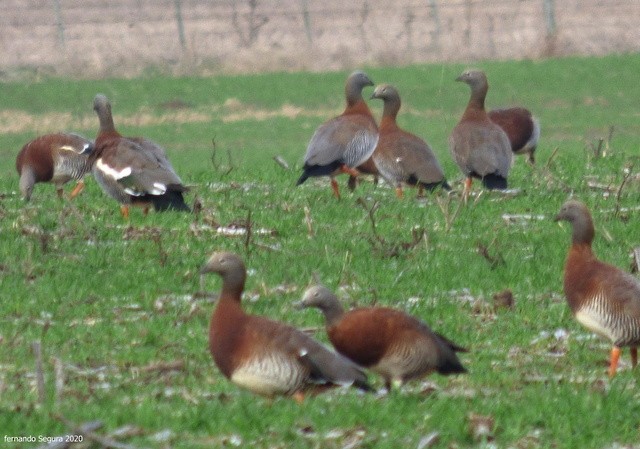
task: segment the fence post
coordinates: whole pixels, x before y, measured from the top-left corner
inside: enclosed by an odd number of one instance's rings
[[[64,24],[62,17],[60,2],[60,0],[54,0],[54,8],[56,20],[58,38],[58,42],[61,47],[64,51],[65,47]]]
[[[306,35],[307,39],[310,44],[312,43],[312,38],[311,21],[308,0],[300,0],[301,5],[302,9],[303,21]]]
[[[544,45],[542,51],[543,56],[548,57],[553,56],[557,54],[557,28],[555,18],[555,0],[543,0],[543,10],[546,28],[546,33],[544,37]]]
[[[182,0],[174,0],[175,10],[176,19],[177,23],[179,39],[182,49],[186,48],[186,42],[184,32],[184,26],[182,14],[181,10],[181,6]]]
[[[555,7],[554,0],[543,0],[543,6],[546,25],[547,36],[555,35],[556,31],[555,12]]]
[[[441,24],[439,16],[438,8],[436,0],[429,0],[429,6],[430,14],[433,19],[434,25],[434,30],[431,34],[431,46],[436,49],[440,49],[440,44]]]

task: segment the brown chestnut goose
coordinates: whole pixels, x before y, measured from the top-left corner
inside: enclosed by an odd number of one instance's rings
[[[528,109],[521,107],[512,107],[489,110],[488,115],[491,120],[503,129],[509,139],[512,151],[516,155],[528,155],[528,162],[532,164],[536,163],[534,154],[540,137],[540,126],[539,122]]]
[[[245,285],[246,269],[242,259],[235,254],[227,252],[215,252],[201,269],[201,274],[213,272],[222,277],[222,290],[210,322],[209,335],[209,348],[215,363],[225,377],[238,386],[267,397],[279,395],[299,395],[319,384],[328,385],[355,386],[364,390],[370,390],[364,372],[348,359],[330,350],[306,334],[289,325],[260,316],[250,315],[244,312],[241,306],[241,296]]]
[[[396,309],[384,307],[368,307],[358,308],[345,312],[336,296],[324,286],[316,285],[306,290],[301,301],[295,305],[299,308],[316,307],[324,314],[329,339],[339,353],[361,366],[380,374],[384,379],[386,388],[390,390],[392,385],[400,386],[408,380],[422,377],[434,372],[446,375],[466,372],[455,352],[468,352],[464,349],[443,336],[433,331],[423,322],[414,317]]]
[[[62,198],[63,192],[63,185],[72,180],[76,180],[77,184],[69,196],[73,198],[83,190],[84,184],[83,177],[92,170],[88,157],[94,147],[93,142],[79,135],[71,133],[55,133],[40,136],[25,144],[17,156],[16,161],[16,168],[20,178],[19,184],[22,197],[28,202],[32,195],[34,184],[42,182],[53,183],[56,187],[58,197]]]
[[[637,348],[640,343],[640,281],[629,273],[624,272],[616,267],[598,260],[592,250],[592,243],[595,234],[594,227],[590,212],[584,204],[575,200],[570,200],[564,204],[555,219],[569,222],[572,227],[572,243],[566,259],[564,275],[564,292],[569,306],[576,320],[591,331],[611,341],[613,345],[610,358],[609,375],[615,376],[622,347],[630,347],[632,366],[637,366]]]

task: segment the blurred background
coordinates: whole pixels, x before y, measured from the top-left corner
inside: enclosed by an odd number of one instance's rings
[[[77,78],[132,77],[152,73],[180,75],[198,75],[271,71],[320,71],[348,69],[358,66],[383,66],[442,61],[471,61],[487,59],[533,59],[558,56],[637,52],[640,48],[640,2],[624,0],[356,0],[347,2],[335,0],[2,0],[3,11],[0,17],[0,78],[6,80],[34,75],[57,75]]]

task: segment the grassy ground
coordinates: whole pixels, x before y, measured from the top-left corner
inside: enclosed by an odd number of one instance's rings
[[[417,200],[410,189],[400,202],[389,187],[366,182],[337,202],[324,179],[295,187],[307,141],[318,124],[341,111],[344,73],[292,74],[200,78],[81,81],[48,79],[34,84],[4,84],[0,107],[0,408],[2,436],[55,436],[67,431],[69,422],[103,421],[100,433],[139,447],[416,447],[437,433],[436,448],[495,447],[534,448],[609,448],[636,443],[640,438],[640,405],[637,378],[625,351],[619,375],[610,381],[605,374],[609,345],[584,330],[571,317],[562,294],[562,272],[570,230],[551,221],[560,206],[571,194],[587,203],[593,212],[597,235],[594,247],[601,258],[628,270],[630,249],[639,244],[640,130],[638,110],[640,55],[587,59],[482,63],[491,83],[487,106],[526,104],[541,119],[542,137],[535,169],[516,159],[510,179],[515,195],[481,193],[466,207],[459,208],[459,196],[438,194]],[[210,298],[221,283],[211,276],[201,287],[198,270],[211,251],[225,248],[242,254],[250,270],[244,308],[301,326],[321,326],[321,316],[314,311],[296,312],[291,306],[315,276],[330,287],[349,305],[386,304],[411,312],[471,351],[461,357],[470,374],[451,378],[432,376],[384,397],[339,390],[309,399],[301,407],[286,398],[270,402],[237,389],[221,376],[208,355],[206,328],[214,305]],[[21,145],[38,134],[63,129],[94,136],[98,125],[90,104],[98,91],[111,97],[117,127],[125,135],[145,135],[165,145],[180,176],[193,187],[187,201],[199,200],[204,208],[198,216],[171,213],[143,215],[135,209],[129,223],[123,222],[116,204],[89,177],[86,191],[74,201],[58,201],[51,186],[37,184],[32,202],[25,205],[19,197],[13,159]],[[367,69],[374,81],[395,83],[404,99],[399,124],[431,142],[451,183],[459,189],[461,176],[449,155],[446,142],[468,99],[468,86],[453,82],[463,65]],[[45,403],[38,403],[33,342],[41,342],[45,383]],[[507,288],[514,292],[515,309],[493,311],[492,295]],[[474,437],[478,415],[491,422],[488,434]],[[251,228],[251,237],[224,235],[224,227]],[[3,447],[32,447],[36,444],[1,441]],[[272,160],[277,154],[290,163],[288,171]],[[312,233],[305,222],[305,207],[312,221]],[[632,172],[621,190],[626,167]],[[370,102],[378,117],[382,105]]]

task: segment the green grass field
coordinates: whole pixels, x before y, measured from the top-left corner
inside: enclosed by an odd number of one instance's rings
[[[562,294],[562,273],[571,230],[552,221],[563,202],[573,194],[591,208],[596,226],[595,252],[603,259],[626,270],[631,267],[630,250],[640,244],[640,84],[640,55],[536,61],[479,63],[490,79],[487,107],[525,104],[541,119],[542,136],[534,169],[518,157],[509,178],[514,195],[484,192],[458,211],[460,195],[434,194],[418,200],[409,188],[401,201],[387,185],[364,182],[351,194],[342,178],[343,200],[333,198],[326,178],[295,187],[306,145],[316,126],[342,111],[345,73],[285,73],[207,78],[158,78],[88,81],[52,79],[2,85],[0,112],[0,447],[35,447],[41,443],[9,443],[3,436],[58,436],[68,431],[68,424],[102,420],[98,433],[137,447],[382,448],[427,446],[427,435],[439,435],[428,447],[609,448],[637,444],[640,439],[639,370],[631,371],[628,351],[623,352],[620,372],[612,381],[605,374],[610,344],[595,337],[573,320]],[[431,376],[384,397],[347,390],[309,397],[301,407],[286,397],[271,402],[235,388],[216,370],[207,349],[207,327],[220,281],[211,275],[201,288],[198,270],[211,252],[222,248],[242,254],[249,269],[244,309],[304,327],[322,326],[318,311],[296,312],[291,305],[316,277],[335,291],[347,305],[386,304],[410,312],[471,351],[461,357],[470,374],[456,377]],[[68,129],[94,138],[98,125],[91,102],[98,91],[111,98],[117,128],[125,135],[144,135],[164,145],[179,175],[192,187],[186,201],[203,203],[199,216],[174,213],[144,215],[134,208],[129,224],[122,220],[117,203],[104,195],[91,177],[84,193],[73,201],[58,201],[53,186],[38,184],[28,205],[21,200],[13,161],[22,145],[39,134]],[[468,101],[468,86],[452,81],[466,66],[454,64],[365,69],[376,83],[394,83],[404,100],[399,125],[426,139],[435,150],[453,187],[460,191],[462,177],[448,153],[447,138]],[[41,342],[45,390],[44,403],[38,399],[33,342]],[[514,291],[514,309],[493,311],[492,295],[507,288]],[[485,437],[474,437],[474,415],[488,417],[495,425]],[[225,236],[221,228],[251,228],[249,235]],[[273,161],[277,154],[290,163],[288,171]],[[382,102],[370,101],[375,116],[380,117]],[[313,234],[305,223],[305,207],[310,212]],[[325,341],[322,328],[315,335]]]

